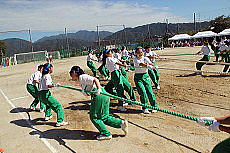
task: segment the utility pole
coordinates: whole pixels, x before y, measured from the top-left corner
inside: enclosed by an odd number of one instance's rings
[[[70,58],[70,54],[69,50],[70,51],[69,43],[68,38],[67,32],[67,28],[65,28],[65,30],[66,42],[67,50],[69,53],[68,52],[69,55],[68,55]]]
[[[31,30],[30,29],[28,30],[30,42],[31,48],[31,49],[32,54],[34,49],[33,48],[32,38],[31,31]],[[34,58],[34,54],[33,54],[32,55],[33,61],[35,61]]]
[[[166,45],[168,45],[168,36],[169,30],[168,23],[168,19],[166,19]]]
[[[194,13],[194,30],[195,34],[197,30],[196,27],[196,13]]]
[[[99,26],[97,26],[97,32],[98,42],[98,46],[100,50],[100,39],[99,30]]]
[[[126,41],[128,41],[127,38],[126,28],[125,25],[123,25],[125,37],[125,46],[127,47],[128,42]]]

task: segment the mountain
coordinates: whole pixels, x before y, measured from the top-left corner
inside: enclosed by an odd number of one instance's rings
[[[117,43],[125,43],[125,42],[127,38],[127,42],[130,42],[143,41],[147,39],[149,38],[147,37],[152,37],[152,39],[164,36],[166,31],[166,24],[164,23],[152,23],[152,24],[140,26],[132,28],[127,28],[124,30],[119,31],[114,33],[111,35],[103,39],[108,40],[116,40]],[[192,31],[194,28],[194,24],[192,23],[177,23],[173,24],[171,23],[169,24],[168,25],[168,34],[172,36],[178,33],[182,33],[188,31]],[[199,22],[201,23],[197,23],[197,30],[200,30],[210,25],[210,22]]]
[[[81,30],[75,33],[68,33],[67,36],[69,39],[79,39],[89,41],[94,41],[98,39],[97,32],[95,31],[91,31]],[[44,37],[36,41],[36,42],[40,42],[48,40],[62,39],[66,39],[66,38],[65,34],[61,34],[57,35],[48,37]],[[100,31],[100,38],[103,39],[108,36],[112,34],[112,32],[104,31]]]
[[[17,53],[22,53],[31,51],[31,47],[29,46],[31,46],[30,42],[22,39],[15,38],[11,38],[9,39],[5,39],[3,40],[5,43],[7,47],[6,52],[7,56],[12,56]]]

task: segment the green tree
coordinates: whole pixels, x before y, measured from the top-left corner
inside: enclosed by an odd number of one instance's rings
[[[7,47],[4,41],[0,40],[0,58],[4,57],[6,53],[6,49]]]
[[[224,30],[225,29],[226,29],[230,28],[230,19],[229,15],[228,17],[226,17],[223,15],[221,16],[220,16],[211,21],[210,25],[209,30],[213,30],[211,31],[218,33]]]

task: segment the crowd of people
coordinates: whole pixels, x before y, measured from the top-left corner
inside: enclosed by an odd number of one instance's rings
[[[87,96],[91,96],[90,115],[90,120],[98,130],[100,135],[96,137],[99,140],[108,140],[112,138],[112,134],[106,127],[106,125],[116,128],[120,128],[126,136],[128,132],[128,124],[127,120],[117,119],[109,115],[110,101],[110,97],[101,93],[109,93],[129,100],[137,101],[135,93],[127,73],[130,69],[134,69],[134,80],[137,91],[140,96],[141,104],[148,105],[149,102],[152,107],[159,107],[153,89],[160,89],[159,81],[160,77],[155,59],[159,57],[151,48],[149,45],[145,47],[136,47],[135,51],[135,55],[132,60],[133,64],[130,61],[131,56],[125,47],[112,50],[104,50],[100,56],[97,55],[98,59],[95,58],[91,49],[89,51],[86,64],[91,69],[93,76],[88,75],[80,66],[73,66],[69,73],[71,78],[77,82],[80,85],[83,95]],[[37,110],[38,103],[40,103],[39,111],[45,112],[44,120],[48,122],[52,117],[51,109],[57,114],[57,121],[56,126],[63,126],[68,124],[64,118],[64,111],[59,101],[52,96],[50,89],[54,87],[59,87],[58,83],[54,84],[52,81],[51,74],[53,71],[53,65],[48,63],[38,66],[38,70],[27,80],[27,91],[35,98],[30,107],[33,110]],[[218,132],[222,130],[229,133],[229,128],[221,125],[224,124],[229,124],[229,117],[223,119],[203,117],[198,119],[198,124],[209,127],[210,130]],[[122,112],[127,111],[126,104],[123,100],[119,100],[117,109]],[[103,79],[109,80],[106,86],[102,87],[98,78],[98,72],[105,77]],[[150,110],[142,106],[142,112],[145,114],[156,113],[156,110]],[[206,55],[206,50],[202,49],[199,53],[204,53],[204,59],[210,59]],[[102,63],[100,67],[97,69],[94,64],[95,61]],[[221,145],[222,151],[224,146],[229,143],[229,138]],[[205,125],[206,121],[212,121],[212,125]],[[125,95],[124,90],[128,93],[129,97]],[[209,47],[207,43],[203,46]],[[221,149],[218,146],[215,150]]]

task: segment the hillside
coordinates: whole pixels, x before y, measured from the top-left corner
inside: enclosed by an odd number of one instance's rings
[[[7,48],[6,51],[6,55],[8,56],[12,56],[17,53],[20,53],[27,52],[31,51],[31,47],[29,46],[31,46],[30,42],[22,39],[15,38],[12,38],[3,40],[6,44]]]
[[[79,39],[87,41],[94,41],[98,39],[97,34],[97,32],[95,31],[91,31],[81,30],[75,33],[68,33],[67,37],[70,39]],[[40,42],[48,40],[63,39],[67,38],[66,37],[65,34],[61,34],[57,35],[48,37],[44,37],[36,41],[36,42]],[[108,36],[112,34],[111,32],[105,31],[100,31],[100,37],[103,39]]]
[[[127,42],[131,42],[142,41],[149,37],[149,33],[150,32],[151,37],[160,36],[164,36],[166,31],[166,24],[164,23],[151,23],[153,24],[149,24],[149,31],[148,33],[148,25],[145,25],[132,28],[126,28],[124,32],[124,30],[119,31],[105,38],[107,40],[113,40],[115,39],[117,43],[125,43],[125,40],[127,36]],[[169,33],[170,35],[174,35],[178,33],[182,33],[186,31],[192,31],[194,28],[194,24],[192,23],[185,23],[171,24],[171,22],[168,26]],[[210,23],[208,22],[200,22],[202,23],[197,23],[197,27],[198,29],[202,29],[205,27],[209,26]],[[125,38],[125,33],[126,31],[126,36]]]

